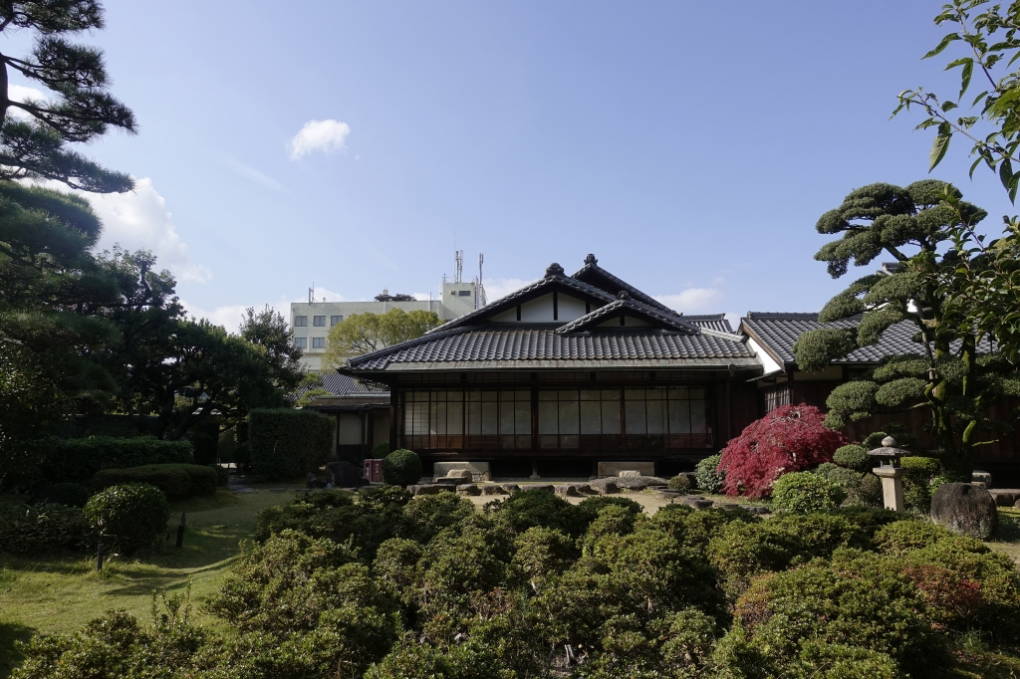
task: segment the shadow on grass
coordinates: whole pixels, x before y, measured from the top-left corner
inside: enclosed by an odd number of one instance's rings
[[[15,623],[0,622],[0,679],[7,679],[15,668],[24,660],[24,656],[17,647],[15,642],[20,641],[27,642],[35,632],[34,628]]]

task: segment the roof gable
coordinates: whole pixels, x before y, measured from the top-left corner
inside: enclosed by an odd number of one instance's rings
[[[626,292],[622,290],[620,298],[573,321],[562,326],[555,331],[559,334],[563,334],[603,327],[627,327],[627,318],[640,320],[643,325],[690,335],[700,334],[700,328],[683,320],[680,316],[670,313],[665,313],[654,307],[630,299]],[[608,322],[620,319],[619,325]]]
[[[621,291],[625,291],[631,298],[664,312],[675,315],[680,315],[652,297],[598,266],[598,261],[593,254],[588,254],[585,259],[585,265],[579,270],[573,274],[572,278],[597,288],[617,298]]]

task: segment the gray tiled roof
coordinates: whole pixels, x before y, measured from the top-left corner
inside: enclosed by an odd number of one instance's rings
[[[740,321],[785,363],[796,363],[792,350],[794,344],[803,332],[824,327],[847,328],[856,327],[860,321],[860,316],[825,324],[819,322],[817,313],[751,312]],[[900,321],[886,330],[877,344],[858,348],[842,359],[833,362],[837,364],[876,363],[889,356],[908,354],[924,354],[924,346],[913,339],[917,332],[917,326],[911,321]],[[984,341],[978,350],[989,351],[989,345]]]
[[[733,328],[723,312],[719,314],[709,314],[697,315],[681,314],[682,320],[702,328],[719,332],[734,333]]]
[[[361,381],[350,376],[344,375],[334,372],[326,372],[321,377],[324,389],[335,396],[364,395],[386,395],[388,391],[370,383]]]
[[[560,334],[565,334],[577,331],[603,322],[610,316],[617,312],[627,310],[658,324],[664,325],[675,331],[687,334],[696,334],[700,333],[700,328],[687,322],[678,315],[672,312],[667,313],[655,308],[632,299],[618,299],[558,328],[556,332]]]
[[[511,325],[488,324],[447,329],[354,359],[349,362],[349,369],[370,371],[392,369],[408,369],[415,365],[432,367],[457,364],[459,368],[569,367],[591,361],[606,367],[668,361],[676,367],[716,365],[725,366],[731,362],[752,367],[758,361],[737,335],[728,337],[718,333],[684,334],[647,328],[631,330],[604,330],[594,333],[581,332],[558,334],[554,325],[546,324]]]

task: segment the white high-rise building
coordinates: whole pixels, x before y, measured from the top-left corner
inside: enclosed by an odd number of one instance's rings
[[[383,314],[392,309],[434,311],[443,322],[460,317],[484,305],[484,292],[477,281],[464,282],[460,281],[448,282],[444,281],[441,286],[442,292],[441,299],[418,300],[409,295],[397,294],[392,295],[385,289],[372,301],[344,302],[309,301],[291,303],[290,322],[296,345],[304,350],[302,365],[309,370],[321,370],[321,359],[326,347],[329,329],[352,314],[367,313]]]

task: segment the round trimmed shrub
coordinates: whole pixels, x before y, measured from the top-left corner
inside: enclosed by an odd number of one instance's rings
[[[391,452],[390,444],[387,440],[374,445],[371,451],[370,457],[373,459],[381,459],[387,457]]]
[[[719,471],[718,466],[722,458],[721,454],[717,454],[708,457],[700,461],[696,466],[696,476],[698,488],[709,493],[719,493],[722,489],[725,479],[725,471]]]
[[[383,458],[382,467],[383,478],[385,483],[404,487],[417,483],[423,475],[423,469],[421,461],[418,455],[411,450],[401,449],[391,453]]]
[[[40,501],[46,503],[56,504],[80,508],[84,507],[92,493],[90,489],[80,484],[68,482],[54,484],[45,489],[40,496]]]
[[[126,484],[111,487],[97,493],[84,505],[83,514],[91,529],[103,539],[111,540],[127,554],[151,545],[164,535],[169,516],[169,508],[165,495],[157,488],[149,484]]]
[[[693,490],[694,484],[689,476],[681,474],[671,478],[667,484],[669,489],[683,491],[688,491]]]
[[[853,470],[859,472],[864,472],[868,471],[873,467],[878,465],[870,460],[867,447],[857,444],[850,444],[838,448],[833,454],[833,462],[841,467]]]
[[[846,497],[846,492],[840,484],[811,472],[791,472],[780,477],[773,486],[772,507],[798,513],[829,511],[837,508]]]
[[[862,481],[864,474],[850,469],[844,468],[832,463],[823,463],[813,472],[822,477],[840,484],[846,489],[848,493],[859,486]]]

